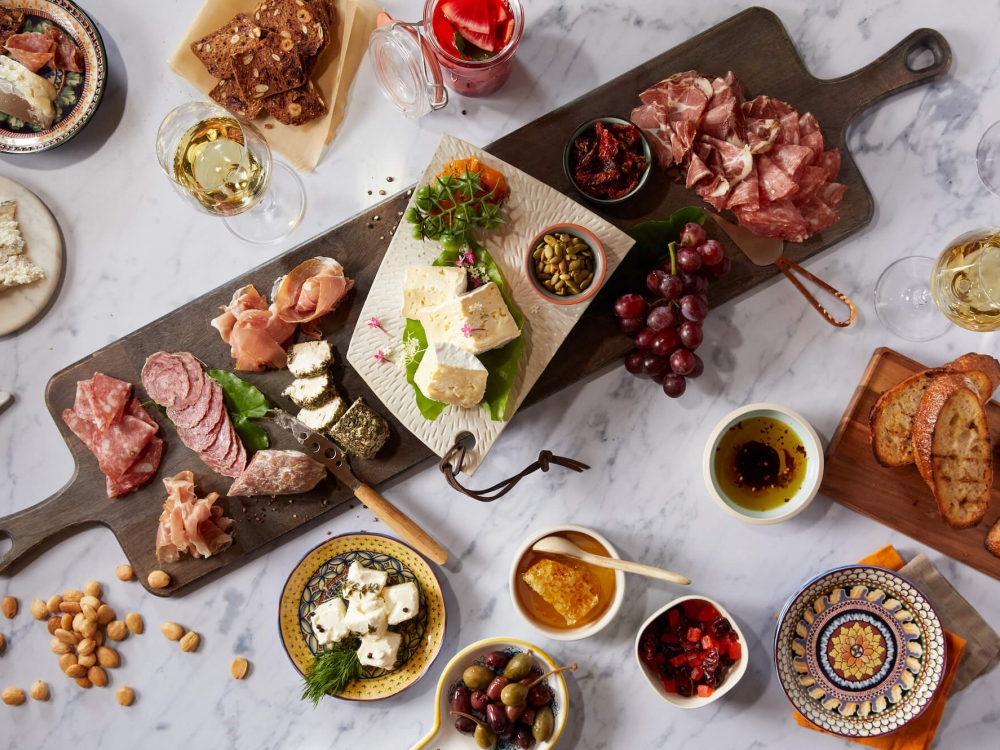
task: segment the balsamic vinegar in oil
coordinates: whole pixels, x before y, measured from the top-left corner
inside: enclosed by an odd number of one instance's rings
[[[714,459],[716,476],[722,493],[738,506],[751,511],[767,511],[779,508],[792,499],[802,486],[806,473],[808,457],[803,442],[790,426],[768,417],[753,417],[740,420],[724,433],[718,445]]]

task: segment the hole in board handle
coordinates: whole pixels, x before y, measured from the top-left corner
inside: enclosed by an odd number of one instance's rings
[[[905,67],[912,73],[921,73],[940,64],[942,56],[942,52],[936,42],[929,40],[922,40],[910,49],[907,53],[905,61]]]
[[[3,558],[13,548],[13,540],[5,533],[0,530],[0,558]]]

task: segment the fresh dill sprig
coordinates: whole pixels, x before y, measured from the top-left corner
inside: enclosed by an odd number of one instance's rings
[[[316,707],[324,696],[338,694],[342,692],[356,679],[362,675],[363,669],[357,654],[360,643],[358,638],[347,638],[314,656],[303,682],[302,700],[310,700]]]

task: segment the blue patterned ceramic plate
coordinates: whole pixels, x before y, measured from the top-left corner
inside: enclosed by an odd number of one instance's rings
[[[916,717],[929,705],[944,675],[946,660],[944,631],[934,609],[924,595],[908,581],[889,569],[857,565],[834,569],[806,584],[785,606],[775,635],[775,662],[780,683],[794,706],[805,718],[823,730],[846,737],[872,737],[892,733]]]
[[[446,621],[444,600],[438,579],[428,563],[414,550],[400,541],[377,534],[350,534],[331,538],[308,553],[291,573],[282,592],[279,605],[279,629],[286,652],[295,667],[304,675],[312,658],[320,649],[312,629],[311,615],[323,601],[338,596],[350,565],[356,560],[366,567],[388,572],[388,585],[415,581],[420,592],[420,612],[415,619],[394,627],[402,635],[397,668],[391,671],[366,667],[364,675],[336,697],[364,701],[385,699],[402,691],[422,678],[436,657],[443,643]]]

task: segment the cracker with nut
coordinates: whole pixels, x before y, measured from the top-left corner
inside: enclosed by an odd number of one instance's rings
[[[236,81],[246,97],[260,99],[300,87],[306,83],[306,76],[299,56],[295,49],[285,50],[280,36],[273,34],[264,39],[256,50],[235,56],[233,63]]]
[[[264,99],[263,106],[272,117],[285,125],[298,126],[325,115],[328,110],[321,94],[312,81],[307,81],[305,85]]]
[[[233,55],[249,52],[257,48],[261,39],[266,34],[247,14],[239,13],[228,24],[203,38],[192,43],[191,50],[205,66],[209,73],[217,78],[226,79],[233,77]]]
[[[249,98],[245,96],[234,78],[228,78],[219,82],[208,94],[210,98],[231,112],[241,117],[252,120],[258,115],[264,105],[263,100],[254,98]]]
[[[303,57],[311,57],[319,54],[330,43],[329,25],[324,8],[318,10],[310,0],[266,0],[256,7],[253,20],[264,29],[292,42]]]

